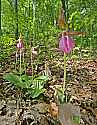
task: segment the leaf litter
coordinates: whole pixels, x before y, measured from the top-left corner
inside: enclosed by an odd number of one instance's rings
[[[69,60],[67,63],[67,81],[66,79],[67,85],[67,93],[71,96],[70,103],[77,105],[80,107],[81,116],[81,120],[80,125],[97,125],[97,60],[82,60],[78,61],[74,60]],[[54,114],[50,108],[51,101],[52,102],[56,104],[52,104],[54,108],[55,106],[54,112],[56,109],[56,116],[57,114],[57,108],[55,98],[54,96],[55,90],[55,88],[61,86],[63,81],[63,67],[62,60],[53,60],[52,62],[48,61],[48,66],[49,70],[51,73],[50,79],[47,85],[46,86],[45,98],[42,100],[31,103],[30,99],[21,102],[21,107],[20,105],[19,113],[20,125],[27,125],[25,124],[32,125],[41,125],[45,123],[45,125],[60,125],[60,123],[57,119],[53,114]],[[7,64],[2,65],[4,66],[0,72],[0,125],[13,125],[15,124],[16,114],[16,91],[14,87],[8,85],[10,84],[6,82],[2,79],[2,74],[3,74],[7,71],[11,70],[11,66]],[[3,70],[4,68],[9,67],[9,70]]]

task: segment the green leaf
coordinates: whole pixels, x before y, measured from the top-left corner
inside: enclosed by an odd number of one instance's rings
[[[13,84],[16,85],[20,86],[22,82],[20,79],[20,77],[11,73],[9,73],[5,75],[4,76],[3,78]]]
[[[30,88],[30,87],[32,84],[32,80],[28,80],[28,81],[23,82],[23,88]]]
[[[22,81],[22,78],[21,80],[20,76],[12,74],[13,73],[10,73],[6,74],[3,78],[8,81],[12,84],[13,84],[18,88],[22,88],[20,89],[27,88],[30,86],[31,82],[30,82],[26,80],[27,81]],[[29,83],[30,83],[30,84],[29,85]]]
[[[40,80],[47,81],[49,79],[48,76],[41,75],[43,76],[40,76],[34,79],[35,80]]]
[[[41,89],[43,88],[45,83],[48,79],[48,76],[40,76],[34,79],[31,87]]]
[[[73,122],[76,123],[80,123],[80,117],[78,116],[73,116]]]
[[[26,75],[22,75],[21,77],[22,81],[27,81],[31,80],[32,82],[32,77]]]
[[[35,88],[37,89],[33,89],[31,93],[31,97],[33,98],[37,98],[40,94],[44,93],[45,89],[41,89]]]

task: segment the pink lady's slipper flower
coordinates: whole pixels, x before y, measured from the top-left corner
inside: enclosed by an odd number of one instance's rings
[[[20,39],[18,39],[17,48],[20,49],[24,47],[23,44],[23,43],[22,39],[18,38]]]
[[[59,49],[63,52],[67,54],[71,52],[75,45],[74,41],[68,36],[64,36],[62,35],[61,39],[60,37],[59,45]]]

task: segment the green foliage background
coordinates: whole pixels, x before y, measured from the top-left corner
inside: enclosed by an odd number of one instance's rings
[[[62,30],[58,28],[57,23],[58,18],[59,14],[59,11],[62,5],[61,4],[61,0],[18,0],[18,29],[19,33],[22,33],[26,45],[31,43],[29,42],[32,41],[34,47],[35,46],[44,46],[45,50],[49,50],[50,48],[55,47],[58,43],[58,33],[62,31]],[[96,51],[97,46],[96,42],[97,38],[97,1],[93,0],[68,0],[68,10],[65,10],[68,12],[69,18],[68,22],[69,24],[69,30],[72,31],[72,30],[76,31],[80,31],[87,32],[87,35],[84,37],[74,37],[78,47],[81,48],[90,48],[91,51]],[[8,45],[12,44],[12,42],[10,43],[9,43],[10,39],[14,39],[13,41],[13,46],[15,42],[16,18],[15,7],[15,0],[1,0],[1,24],[2,34],[1,39],[0,46],[2,45],[6,47],[4,48],[8,48]],[[34,7],[33,9],[33,5],[34,3]],[[35,9],[35,13],[34,11]],[[8,39],[9,37],[9,41]]]

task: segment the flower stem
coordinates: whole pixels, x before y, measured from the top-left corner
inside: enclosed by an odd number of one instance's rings
[[[15,68],[16,71],[17,61],[17,50],[16,52],[16,56],[15,54],[16,57]]]
[[[65,90],[66,84],[66,54],[64,52],[64,77],[63,90],[63,95]]]
[[[33,71],[34,73],[33,66],[33,58],[32,47],[31,48],[31,62],[32,74],[32,83],[33,81]]]
[[[21,78],[21,48],[20,50],[20,80]]]

